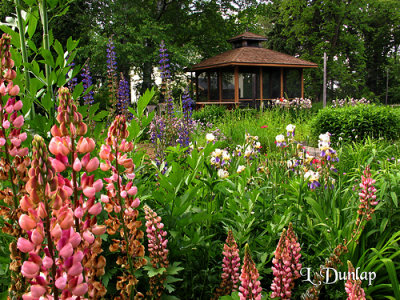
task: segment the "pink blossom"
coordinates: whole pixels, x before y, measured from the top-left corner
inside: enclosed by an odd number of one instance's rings
[[[347,294],[348,295],[347,300],[366,300],[366,297],[365,292],[361,285],[361,281],[359,280],[354,279],[355,270],[353,266],[349,260],[348,263],[348,275],[349,273],[348,279],[345,284],[345,290]]]
[[[37,276],[39,272],[39,265],[31,261],[25,261],[22,266],[21,271],[22,275],[28,278],[33,278]]]
[[[28,253],[32,251],[34,248],[34,244],[26,239],[20,237],[18,240],[17,245],[18,249],[22,252],[24,253]]]
[[[24,117],[21,115],[19,115],[13,122],[13,124],[15,128],[19,128],[23,126],[24,122]]]
[[[271,286],[272,291],[271,298],[290,299],[291,297],[291,291],[294,286],[294,280],[300,277],[300,272],[302,265],[298,262],[301,256],[300,251],[301,250],[300,245],[297,241],[297,238],[293,230],[292,223],[290,223],[287,231],[284,229],[282,233],[275,252],[275,256],[273,260],[273,267],[272,267],[274,278],[273,282]]]
[[[4,129],[8,129],[10,126],[10,122],[7,120],[3,120],[2,125],[2,126]]]
[[[17,101],[14,105],[13,108],[15,111],[19,111],[23,106],[23,104],[21,100]]]
[[[250,251],[247,243],[245,249],[245,254],[241,271],[241,274],[239,278],[241,282],[239,289],[239,294],[240,300],[253,299],[257,300],[261,300],[261,292],[262,290],[260,282],[258,279],[259,278],[259,274],[255,264],[251,257]]]
[[[25,214],[24,214],[20,216],[19,220],[19,224],[21,228],[27,231],[29,231],[35,228],[36,226],[36,221],[32,219],[32,218]]]

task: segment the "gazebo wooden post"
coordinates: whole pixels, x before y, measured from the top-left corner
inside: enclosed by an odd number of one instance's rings
[[[260,108],[263,101],[263,67],[260,67],[259,70],[260,86]]]
[[[222,72],[220,71],[218,71],[218,79],[219,95],[219,101],[221,104],[222,100]]]
[[[211,73],[207,72],[207,80],[208,78],[207,82],[208,84],[207,97],[207,101],[208,101],[212,100],[210,98],[210,89],[211,85],[210,78],[210,74]]]
[[[283,98],[284,96],[284,85],[283,87],[284,82],[284,78],[283,74],[284,76],[283,72],[284,72],[283,68],[280,68],[280,98]]]
[[[195,81],[196,80],[195,84],[196,90],[196,101],[199,101],[199,96],[198,81],[198,72],[195,72],[195,79],[196,77]]]
[[[304,80],[303,69],[301,69],[301,98],[305,99],[304,98]]]
[[[237,66],[235,66],[234,71],[234,76],[235,88],[235,92],[234,97],[236,107],[239,103],[239,67]]]

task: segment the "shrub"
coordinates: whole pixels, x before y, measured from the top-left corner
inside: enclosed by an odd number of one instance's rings
[[[209,122],[214,123],[225,115],[226,107],[222,105],[209,105],[202,109],[195,111],[194,111],[192,116],[193,120],[199,120],[204,123],[205,123]]]
[[[332,140],[336,142],[340,140],[347,141],[362,140],[368,137],[375,138],[380,138],[389,140],[393,140],[399,137],[400,127],[400,114],[388,107],[369,105],[359,105],[337,108],[332,108],[328,107],[323,109],[315,116],[311,122],[312,134],[313,138],[317,139],[320,134],[328,132],[332,133]]]

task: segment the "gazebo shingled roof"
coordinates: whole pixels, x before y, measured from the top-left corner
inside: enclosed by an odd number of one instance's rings
[[[222,67],[232,65],[263,66],[274,66],[281,67],[279,66],[291,67],[314,68],[319,66],[317,64],[294,57],[289,55],[265,48],[251,47],[243,47],[239,48],[233,49],[205,60],[191,67],[191,71],[216,67]]]
[[[232,42],[240,40],[251,40],[266,41],[267,39],[266,37],[252,33],[253,32],[246,32],[231,38],[226,41],[231,42]]]

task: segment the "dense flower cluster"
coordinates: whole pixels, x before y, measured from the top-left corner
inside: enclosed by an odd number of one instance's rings
[[[347,300],[366,300],[366,298],[364,290],[361,286],[361,280],[357,280],[354,278],[356,273],[355,269],[350,261],[348,261],[348,273],[349,275],[347,280],[345,284],[345,290],[347,294]]]
[[[59,295],[64,299],[75,296],[82,297],[88,290],[88,285],[84,280],[82,261],[84,253],[78,249],[81,242],[81,235],[74,228],[74,214],[68,203],[68,199],[71,194],[71,189],[58,178],[50,160],[44,140],[39,136],[34,136],[32,162],[29,172],[29,180],[26,187],[29,196],[24,196],[21,200],[21,209],[27,213],[20,215],[19,224],[28,235],[28,239],[22,237],[18,239],[18,249],[22,252],[29,254],[29,259],[23,263],[21,271],[22,275],[31,280],[30,291],[23,296],[24,300],[50,296],[57,300]]]
[[[259,274],[255,264],[251,256],[248,244],[246,244],[244,257],[243,264],[240,277],[239,277],[241,284],[239,288],[239,294],[240,300],[254,299],[255,300],[261,300],[262,295],[261,294],[262,289],[260,281],[258,280]]]
[[[271,298],[290,299],[291,297],[291,292],[294,286],[294,280],[300,277],[300,271],[302,266],[299,262],[301,256],[300,252],[301,250],[300,245],[297,241],[297,237],[293,230],[291,222],[286,232],[285,228],[282,233],[275,252],[275,257],[273,260],[273,267],[272,267],[274,278],[273,282],[271,286],[272,291]]]
[[[116,263],[122,267],[123,275],[118,277],[117,288],[120,292],[120,296],[115,299],[128,299],[135,291],[135,287],[138,281],[135,275],[135,271],[147,263],[144,257],[144,247],[140,241],[144,238],[144,233],[140,229],[142,223],[138,219],[139,212],[137,208],[140,204],[139,198],[135,197],[137,193],[137,187],[133,185],[134,173],[134,165],[132,159],[127,157],[127,153],[133,150],[133,143],[128,141],[129,134],[125,116],[118,115],[109,128],[106,143],[101,146],[100,157],[104,162],[100,163],[100,168],[104,171],[110,171],[110,177],[104,179],[107,183],[106,187],[107,195],[102,195],[101,199],[105,204],[105,208],[108,213],[108,217],[105,222],[107,226],[107,231],[110,236],[120,232],[120,238],[116,237],[112,239],[113,243],[109,246],[111,252],[119,251],[121,254],[118,258]],[[136,293],[136,297],[143,296],[141,293]],[[126,179],[122,178],[124,174]]]
[[[330,138],[331,134],[328,132],[319,136],[319,141],[318,145],[320,152],[321,150],[320,156],[328,161],[336,162],[339,161],[336,151],[331,147],[331,143]]]
[[[307,181],[308,179],[308,185],[311,190],[313,190],[319,187],[320,187],[320,181],[319,183],[320,175],[318,171],[308,170],[304,175],[304,177]]]
[[[364,105],[370,104],[370,101],[365,98],[358,99],[350,98],[345,98],[347,99],[333,100],[332,103],[332,107],[335,108],[347,106],[351,106]]]
[[[145,205],[144,207],[146,222],[146,230],[148,241],[148,247],[150,262],[155,269],[163,268],[167,269],[169,265],[168,256],[168,251],[167,247],[168,239],[166,239],[167,232],[163,229],[165,225],[161,222],[161,218],[149,206]],[[158,274],[150,278],[150,287],[147,293],[148,297],[156,299],[160,299],[163,293],[164,287],[164,283],[166,279],[166,269],[162,274]]]
[[[15,97],[19,94],[19,85],[14,85],[13,81],[16,77],[16,73],[14,69],[14,62],[11,57],[10,48],[11,42],[11,38],[8,34],[3,34],[0,40],[0,184],[2,188],[0,191],[0,201],[6,205],[0,205],[0,216],[2,219],[2,231],[16,238],[22,236],[23,234],[17,222],[22,212],[19,206],[19,199],[26,194],[25,186],[28,179],[28,168],[31,160],[27,157],[28,149],[21,145],[27,139],[27,133],[20,131],[24,123],[24,118],[21,111],[23,105],[21,100],[17,101]],[[11,283],[8,295],[12,298],[20,299],[22,294],[26,289],[24,280],[21,274],[22,258],[21,252],[17,249],[17,244],[14,239],[9,246],[10,252],[11,263],[9,267],[11,271]],[[10,185],[1,183],[1,181],[8,182]]]
[[[117,100],[118,98],[117,107],[117,114],[121,114],[126,115],[127,119],[131,119],[132,115],[128,112],[128,108],[130,104],[130,89],[128,79],[127,81],[121,72],[121,74],[120,79],[118,87],[118,95]]]
[[[83,67],[82,70],[82,74],[81,74],[84,90],[85,93],[92,85],[92,79],[90,71],[89,62],[87,61]],[[94,101],[93,94],[94,94],[93,90],[91,90],[84,96],[83,97],[85,106],[86,105],[92,105]]]
[[[178,140],[179,144],[183,147],[188,147],[190,142],[190,135],[192,131],[193,127],[192,122],[192,99],[190,98],[189,91],[187,90],[186,89],[182,97],[182,111],[183,117],[181,120],[181,125],[179,131],[179,135]]]
[[[228,151],[217,148],[211,153],[211,157],[210,159],[211,165],[215,167],[217,169],[225,168],[229,167],[231,161],[231,157]]]
[[[213,299],[218,299],[218,297],[225,295],[230,295],[233,291],[237,291],[238,287],[239,277],[240,259],[238,247],[231,230],[229,230],[225,245],[224,246],[223,251],[224,259],[223,257],[222,269],[223,271],[221,276],[222,280],[214,295]]]
[[[284,98],[280,98],[278,99],[272,100],[272,104],[277,107],[282,108],[295,109],[293,110],[302,109],[311,109],[312,107],[312,102],[310,99],[306,98],[295,98],[291,100],[289,100]]]
[[[72,201],[67,201],[74,214],[75,231],[81,235],[82,241],[78,246],[84,253],[82,260],[85,270],[86,280],[89,285],[89,296],[94,297],[102,296],[107,292],[97,277],[104,275],[105,258],[100,255],[102,241],[99,236],[105,232],[105,226],[97,225],[97,216],[102,212],[102,204],[96,200],[95,194],[101,191],[103,187],[103,183],[101,179],[95,180],[94,175],[88,175],[98,169],[99,165],[99,159],[91,154],[95,149],[95,141],[90,138],[84,137],[88,128],[82,119],[82,115],[77,111],[77,107],[72,98],[67,88],[61,88],[59,91],[59,102],[57,120],[60,125],[54,125],[51,130],[52,138],[49,145],[49,150],[55,157],[49,158],[56,173],[60,184],[70,191]],[[66,169],[71,174],[71,178],[64,177]]]
[[[175,110],[173,101],[170,88],[171,73],[169,69],[170,67],[167,49],[166,50],[164,41],[161,41],[159,52],[160,52],[159,57],[160,57],[159,64],[159,68],[161,76],[162,81],[161,90],[163,95],[166,100],[167,106],[167,115],[169,118],[174,117],[175,113]]]
[[[108,41],[107,46],[107,76],[109,96],[109,103],[111,112],[111,116],[114,116],[116,108],[117,100],[118,96],[117,95],[118,86],[117,77],[117,64],[116,60],[115,47],[111,36]]]
[[[288,137],[294,137],[295,135],[295,130],[296,126],[292,124],[290,124],[286,126],[287,136]]]
[[[287,146],[285,136],[281,134],[282,135],[277,135],[275,139],[275,143],[277,147],[279,147],[283,148]]]
[[[365,216],[367,222],[371,219],[373,214],[375,210],[374,207],[378,204],[378,200],[376,198],[376,189],[374,185],[377,181],[371,177],[371,173],[368,166],[364,171],[364,176],[362,176],[360,186],[361,189],[359,193],[360,201],[358,212],[359,216],[360,217]],[[360,218],[358,218],[356,224],[358,225],[360,221]]]
[[[260,152],[262,147],[260,142],[258,140],[258,136],[251,136],[250,134],[246,133],[245,134],[245,145],[241,148],[244,149],[243,156],[247,161],[253,160],[254,159],[258,156]],[[240,156],[238,152],[237,153],[238,148],[237,146],[236,151],[237,155]],[[240,145],[239,148],[240,150]]]

